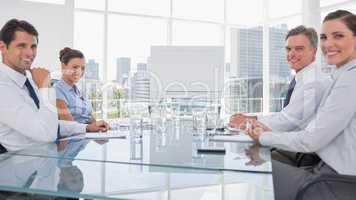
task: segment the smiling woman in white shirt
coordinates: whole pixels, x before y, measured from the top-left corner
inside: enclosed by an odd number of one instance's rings
[[[338,10],[327,15],[323,21],[320,37],[321,42],[320,46],[323,54],[328,64],[336,66],[336,70],[332,75],[333,82],[327,90],[318,108],[315,116],[305,129],[300,131],[288,132],[278,132],[270,129],[260,123],[256,122],[249,131],[250,136],[261,144],[266,146],[270,146],[289,151],[309,153],[314,152],[322,159],[317,165],[307,169],[299,168],[284,164],[277,161],[273,161],[273,175],[275,187],[275,193],[276,199],[284,199],[282,200],[294,199],[299,188],[308,181],[315,179],[319,174],[333,174],[356,175],[356,77],[356,15],[344,10]],[[310,199],[320,199],[323,195],[330,196],[332,192],[327,185],[323,185],[317,187],[318,193],[317,197],[311,195]],[[345,188],[345,191],[352,192],[354,188]]]

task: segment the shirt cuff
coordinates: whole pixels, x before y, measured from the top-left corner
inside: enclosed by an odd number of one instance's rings
[[[256,116],[257,120],[258,121],[259,121],[266,125],[268,124],[265,124],[266,122],[266,116],[258,115]]]
[[[265,125],[272,130],[273,130],[275,129],[270,122],[271,116],[272,115],[260,116],[262,115],[258,116],[257,115],[257,120]]]
[[[77,124],[75,128],[75,133],[86,133],[86,128],[88,124],[77,123]]]
[[[62,137],[65,136],[69,136],[74,134],[85,133],[86,133],[86,130],[87,124],[77,123],[79,122],[73,121],[68,121],[60,120],[60,134]]]
[[[271,146],[272,144],[272,132],[265,132],[260,136],[259,141],[259,143],[264,146]]]
[[[42,88],[38,90],[38,92],[40,100],[40,105],[43,105],[47,107],[52,109],[52,107],[55,111],[57,110],[56,105],[56,93],[54,88]]]

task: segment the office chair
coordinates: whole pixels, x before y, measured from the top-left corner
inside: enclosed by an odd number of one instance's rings
[[[296,200],[322,199],[325,200],[352,200],[356,199],[356,176],[346,175],[322,174],[315,179],[303,185],[299,190],[296,197]],[[317,187],[324,183],[324,188],[328,188],[328,191],[322,191]]]

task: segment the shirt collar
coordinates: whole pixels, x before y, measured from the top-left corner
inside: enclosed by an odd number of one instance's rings
[[[7,65],[2,62],[0,64],[0,69],[1,73],[5,74],[11,79],[22,89],[26,81],[27,77],[24,75],[16,71]]]
[[[72,85],[70,85],[62,79],[59,81],[59,85],[60,83],[66,91],[70,92],[74,92],[78,94],[79,94],[79,90],[77,89],[76,85],[70,86]]]
[[[353,59],[342,66],[338,68],[337,67],[331,75],[331,77],[334,81],[335,80],[344,72],[355,66],[356,66],[356,59]]]
[[[295,78],[296,82],[305,80],[307,78],[311,78],[316,75],[315,72],[316,69],[315,62],[314,62],[310,63],[310,64],[306,66],[298,72],[296,73]],[[310,74],[313,73],[315,74]]]

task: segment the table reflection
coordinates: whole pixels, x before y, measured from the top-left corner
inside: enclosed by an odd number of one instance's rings
[[[119,138],[104,140],[72,139],[61,141],[58,146],[58,152],[54,155],[49,152],[39,152],[35,155],[49,156],[57,156],[61,158],[70,158],[99,161],[163,166],[170,167],[179,167],[205,169],[212,169],[236,171],[271,173],[270,152],[268,148],[261,147],[256,144],[248,142],[224,142],[211,140],[211,136],[217,133],[210,130],[203,133],[196,134],[192,127],[192,121],[188,119],[162,119],[148,119],[153,123],[147,126],[147,121],[140,120],[140,125],[128,126],[128,130],[119,131],[126,134],[126,138]],[[217,148],[215,147],[225,148],[226,154],[198,154],[197,150],[201,148]],[[24,154],[33,155],[25,151]]]
[[[191,168],[149,166],[82,160],[76,158],[91,144],[99,145],[103,148],[111,142],[103,144],[88,140],[71,140],[62,142],[57,145],[52,144],[37,146],[25,151],[17,152],[16,154],[10,153],[0,155],[0,190],[8,190],[22,193],[16,193],[0,192],[1,199],[17,197],[25,199],[24,193],[35,193],[37,197],[45,195],[93,199],[102,198],[149,199],[168,199],[167,194],[176,199],[192,199],[201,198],[209,193],[218,199],[225,195],[230,197],[248,200],[267,199],[273,199],[273,191],[271,174],[263,174],[231,172],[225,173],[219,170],[199,170]],[[168,153],[181,146],[168,145],[158,151]],[[26,154],[38,154],[45,151],[52,157],[23,155]],[[192,139],[190,136],[179,140],[186,143]],[[188,155],[177,158],[188,161]],[[151,138],[152,143],[157,142],[156,138]],[[219,188],[226,187],[226,190]]]

